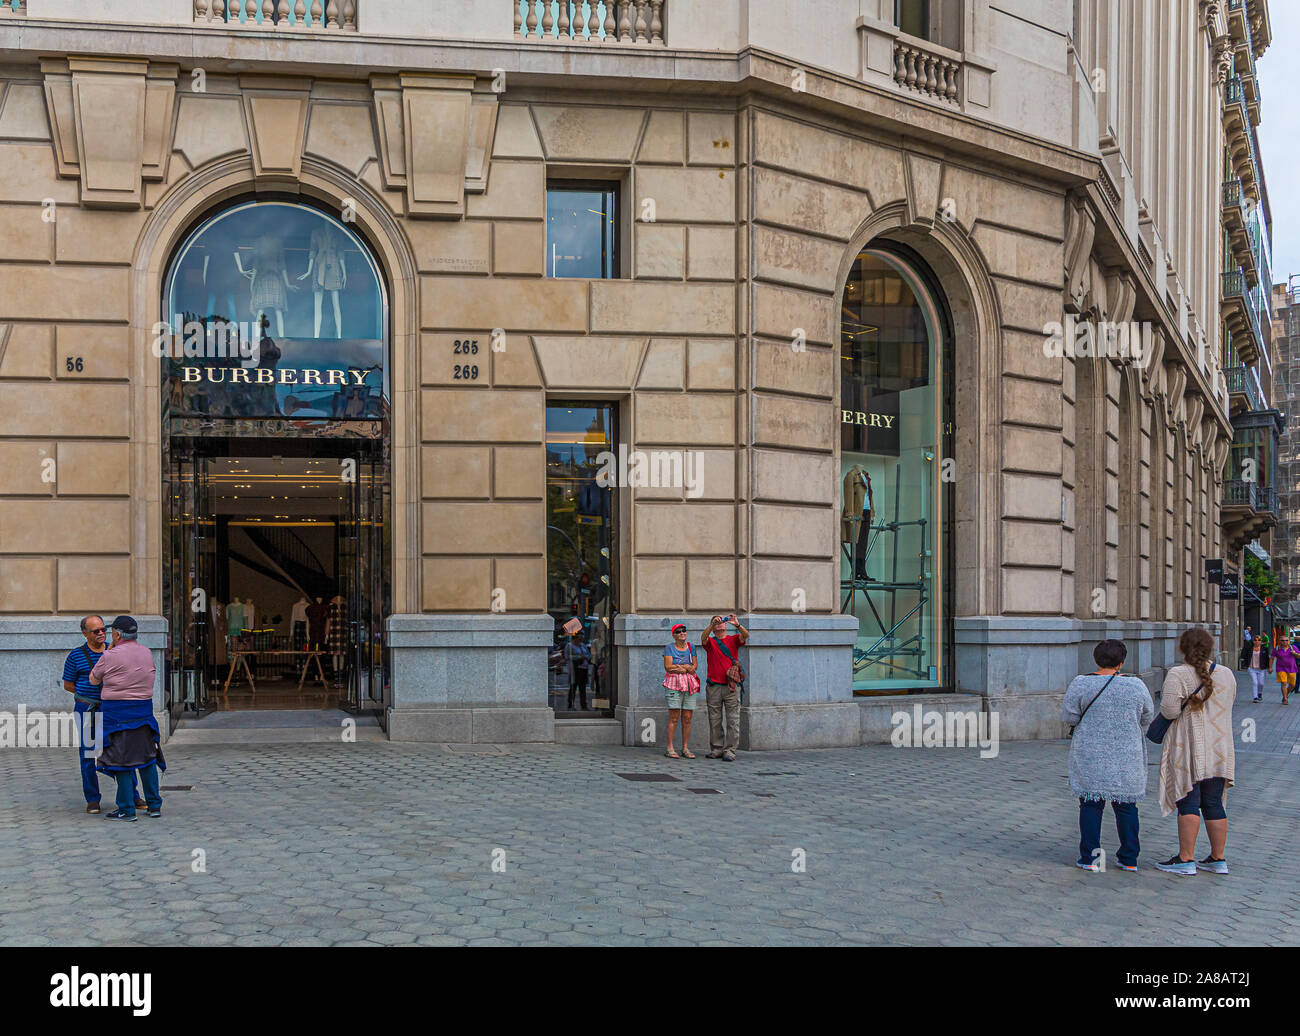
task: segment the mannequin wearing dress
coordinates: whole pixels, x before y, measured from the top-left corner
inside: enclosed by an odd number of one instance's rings
[[[307,638],[307,610],[309,603],[306,597],[301,597],[291,608],[291,637],[294,650],[305,650]]]
[[[234,260],[240,274],[250,280],[250,312],[259,328],[263,318],[273,311],[276,317],[278,337],[284,338],[284,311],[287,307],[287,291],[298,291],[298,286],[290,283],[285,265],[283,246],[279,239],[271,235],[262,235],[255,243],[252,269],[245,269],[238,251],[234,252]]]
[[[322,306],[324,293],[328,291],[331,295],[334,319],[334,338],[341,338],[341,314],[340,291],[346,288],[347,278],[346,264],[341,241],[338,235],[328,227],[318,227],[311,234],[308,270],[297,279],[302,281],[315,274],[312,283],[314,295],[314,336],[319,339],[322,327]]]
[[[329,603],[330,612],[329,616],[328,633],[329,646],[332,658],[333,679],[337,685],[343,672],[347,642],[347,620],[344,598],[337,594]]]

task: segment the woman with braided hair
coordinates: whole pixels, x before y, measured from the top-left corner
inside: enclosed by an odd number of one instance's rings
[[[1198,869],[1221,875],[1229,874],[1225,854],[1228,824],[1223,799],[1226,788],[1233,785],[1235,759],[1232,714],[1237,681],[1231,668],[1213,663],[1214,639],[1205,629],[1189,629],[1180,637],[1179,648],[1185,663],[1171,667],[1165,679],[1160,713],[1171,722],[1163,742],[1158,793],[1163,816],[1178,810],[1179,852],[1156,868],[1181,876],[1194,876]],[[1210,843],[1210,855],[1198,864],[1194,855],[1203,814]]]

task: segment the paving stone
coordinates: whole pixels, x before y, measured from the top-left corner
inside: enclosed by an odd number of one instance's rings
[[[1071,866],[1077,842],[1077,807],[1065,779],[1068,743],[1004,743],[996,760],[961,751],[866,748],[767,753],[698,777],[723,796],[693,796],[672,785],[632,784],[613,775],[640,766],[645,753],[615,746],[511,745],[498,754],[453,756],[440,746],[412,744],[180,746],[168,754],[175,776],[196,790],[169,798],[167,823],[122,829],[86,822],[70,750],[1,750],[0,945],[683,945],[1300,945],[1300,877],[1289,864],[1300,851],[1300,759],[1288,747],[1300,734],[1300,709],[1241,701],[1236,718],[1256,718],[1258,741],[1237,746],[1237,785],[1229,795],[1231,876],[1178,880],[1153,870],[1176,846],[1176,825],[1150,797],[1139,805],[1145,850],[1140,873],[1083,874]],[[115,864],[92,893],[83,884],[107,853]],[[208,872],[190,871],[190,852],[206,849]],[[491,870],[495,847],[506,849],[506,872]],[[806,852],[805,873],[790,870],[795,847]],[[1102,843],[1113,854],[1115,834],[1109,819]]]

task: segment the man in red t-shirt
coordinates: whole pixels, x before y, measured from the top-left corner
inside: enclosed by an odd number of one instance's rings
[[[726,673],[734,661],[739,661],[739,648],[749,640],[749,633],[738,621],[733,613],[726,618],[714,615],[700,640],[707,656],[707,684],[706,697],[710,729],[710,745],[709,758],[735,761],[739,739],[739,719],[740,697],[739,689],[730,690]],[[737,632],[729,635],[725,631],[728,624],[733,625]],[[719,644],[724,646],[731,657],[727,657]],[[726,727],[724,738],[724,708]]]

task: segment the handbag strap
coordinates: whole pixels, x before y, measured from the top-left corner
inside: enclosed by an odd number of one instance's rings
[[[1115,673],[1108,679],[1101,689],[1087,705],[1080,714],[1080,718],[1079,723],[1075,724],[1076,728],[1082,721],[1086,713],[1101,696],[1119,674]]]
[[[723,639],[719,639],[716,635],[711,634],[712,638],[719,648],[724,654],[733,664],[736,663],[736,659],[727,648]]]

